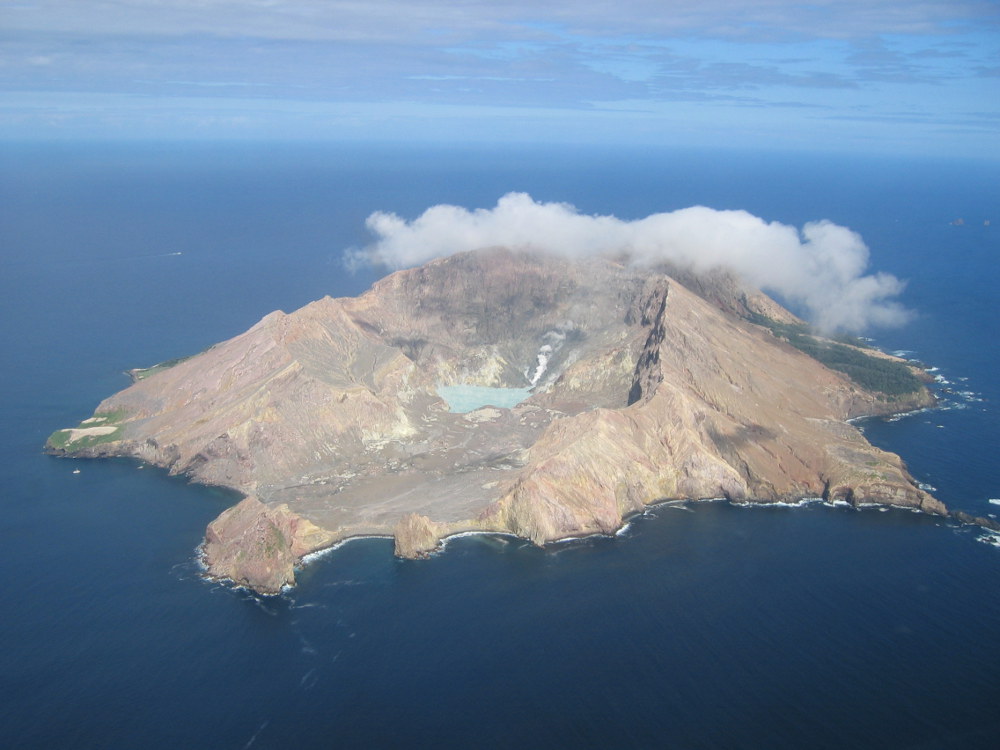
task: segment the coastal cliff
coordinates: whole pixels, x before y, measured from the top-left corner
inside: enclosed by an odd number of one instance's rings
[[[470,531],[511,533],[539,544],[566,537],[615,532],[628,516],[659,500],[725,498],[737,503],[765,503],[817,497],[860,505],[886,504],[946,515],[945,506],[916,486],[899,457],[871,446],[848,419],[926,407],[934,400],[902,361],[817,337],[777,303],[721,271],[697,277],[667,266],[641,269],[608,259],[569,260],[496,250],[462,254],[390,275],[358,298],[318,300],[290,314],[273,312],[246,332],[192,357],[136,372],[134,385],[104,401],[84,424],[52,434],[46,448],[62,456],[129,456],[248,496],[208,526],[203,554],[209,573],[270,594],[293,582],[301,556],[356,535],[393,535],[398,556],[425,556],[447,535]],[[527,399],[510,409],[482,403],[466,413],[451,411],[441,394],[448,386],[523,389]]]

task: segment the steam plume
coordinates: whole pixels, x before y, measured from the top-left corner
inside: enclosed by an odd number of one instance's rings
[[[625,252],[639,265],[667,261],[699,271],[725,267],[760,289],[773,293],[802,308],[806,317],[823,330],[859,331],[871,325],[890,326],[905,322],[910,314],[892,299],[901,292],[905,284],[887,273],[866,274],[870,251],[856,232],[825,220],[806,224],[801,230],[775,222],[767,222],[745,211],[717,210],[699,206],[649,216],[640,220],[624,221],[612,216],[583,215],[567,203],[538,203],[525,193],[510,193],[502,197],[494,208],[469,210],[453,205],[435,205],[410,222],[388,212],[373,212],[366,221],[377,241],[348,259],[380,263],[393,268],[408,267],[457,252],[495,246],[576,257]]]

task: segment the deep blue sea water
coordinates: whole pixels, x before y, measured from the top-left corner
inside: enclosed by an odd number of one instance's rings
[[[488,207],[510,189],[629,219],[699,203],[795,224],[824,217],[860,231],[872,249],[873,267],[910,280],[904,300],[919,316],[902,330],[874,332],[884,348],[910,350],[946,378],[942,409],[863,425],[869,439],[902,455],[915,475],[949,505],[980,514],[1000,511],[987,500],[1000,497],[1000,357],[995,336],[1000,327],[1000,167],[995,163],[705,152],[551,149],[450,150],[257,146],[4,146],[0,153],[0,568],[5,580],[0,628],[0,745],[5,747],[154,748],[402,747],[993,748],[1000,740],[1000,549],[978,542],[979,532],[912,513],[803,508],[742,509],[723,504],[657,508],[619,536],[538,548],[499,537],[461,538],[429,561],[396,561],[386,539],[351,542],[303,570],[297,590],[266,600],[201,580],[193,556],[206,524],[235,498],[127,461],[67,461],[40,453],[47,434],[90,415],[99,400],[128,384],[122,371],[193,352],[240,332],[273,309],[291,310],[320,296],[358,294],[375,273],[347,274],[339,264],[342,249],[367,243],[363,218],[379,208],[411,217],[436,202]]]

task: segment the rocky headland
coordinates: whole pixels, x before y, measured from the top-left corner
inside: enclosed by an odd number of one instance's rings
[[[134,384],[104,401],[84,424],[52,434],[46,449],[59,455],[131,457],[246,496],[207,527],[203,550],[209,573],[270,594],[291,583],[303,556],[358,535],[392,535],[399,556],[416,557],[432,552],[446,535],[471,531],[510,533],[540,544],[563,538],[613,532],[649,504],[663,500],[724,498],[744,504],[811,499],[898,506],[946,516],[945,506],[916,486],[899,457],[870,445],[848,419],[931,406],[933,398],[902,360],[817,337],[777,303],[722,271],[698,276],[671,267],[639,268],[609,258],[572,261],[495,249],[457,255],[389,275],[358,298],[321,299],[291,313],[273,312],[243,334],[188,358],[133,372]],[[438,391],[443,385],[531,389],[529,398],[510,409],[486,404],[467,413],[453,413]]]

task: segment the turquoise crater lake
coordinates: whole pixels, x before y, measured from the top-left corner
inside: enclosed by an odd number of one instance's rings
[[[511,409],[529,397],[532,391],[531,387],[519,388],[504,388],[467,385],[437,386],[438,394],[448,403],[450,411],[456,413],[466,413],[487,406]]]

